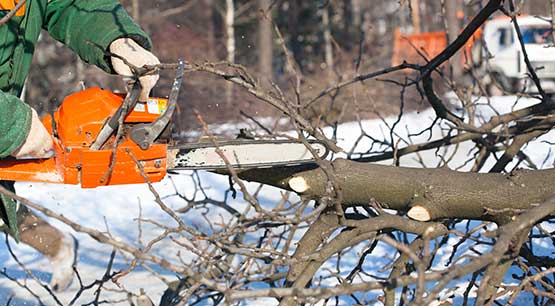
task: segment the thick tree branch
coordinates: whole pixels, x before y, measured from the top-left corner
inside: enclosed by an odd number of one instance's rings
[[[458,172],[446,169],[419,169],[359,163],[340,159],[330,163],[342,193],[344,206],[369,205],[373,198],[388,208],[408,212],[409,216],[420,221],[444,218],[462,218],[498,221],[530,208],[535,204],[541,203],[553,194],[552,183],[555,179],[555,169],[534,171],[520,170],[510,174],[490,173],[492,174]],[[320,169],[307,170],[308,166],[279,169],[263,169],[246,171],[239,174],[242,179],[252,180],[295,191],[308,198],[317,198],[326,194],[326,174]]]

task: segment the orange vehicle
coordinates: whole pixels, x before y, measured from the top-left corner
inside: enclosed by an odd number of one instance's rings
[[[394,66],[400,65],[404,61],[415,63],[424,64],[428,60],[440,54],[447,46],[447,36],[445,32],[429,32],[413,34],[402,34],[400,30],[396,29],[394,36],[394,43],[392,60],[391,65]],[[471,54],[474,43],[481,38],[481,30],[478,30],[467,43],[464,48],[465,56],[460,59],[466,62]]]

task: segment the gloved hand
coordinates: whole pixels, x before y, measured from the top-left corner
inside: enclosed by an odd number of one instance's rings
[[[161,63],[156,56],[142,47],[130,38],[120,38],[115,40],[111,43],[109,48],[111,53],[115,54],[123,58],[131,64],[137,67],[142,67],[145,65],[155,65]],[[139,97],[139,101],[146,101],[152,88],[154,87],[159,78],[158,72],[153,74],[146,75],[139,78],[142,88],[141,93]],[[111,61],[112,65],[116,73],[123,76],[129,77],[133,76],[130,68],[122,59],[112,56]]]
[[[53,144],[51,136],[43,125],[34,109],[31,109],[32,113],[30,130],[24,142],[12,155],[14,157],[18,159],[43,158],[48,158],[54,156]]]

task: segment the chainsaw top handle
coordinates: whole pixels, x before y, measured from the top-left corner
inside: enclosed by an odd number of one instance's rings
[[[137,80],[135,80],[130,83],[131,89],[128,93],[126,97],[121,105],[117,110],[114,115],[110,117],[102,128],[97,137],[89,149],[93,150],[99,150],[113,133],[117,130],[119,126],[120,118],[124,113],[123,117],[126,117],[134,108],[136,104],[142,88],[141,83]]]
[[[185,61],[180,58],[178,62],[178,66],[176,76],[172,85],[169,97],[166,111],[152,123],[138,124],[133,127],[130,132],[130,137],[141,149],[146,150],[150,147],[168,125],[173,114],[176,108],[179,91],[181,87],[185,65]]]

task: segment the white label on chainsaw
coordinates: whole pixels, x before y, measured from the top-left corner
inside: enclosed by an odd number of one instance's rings
[[[141,112],[145,112],[146,109],[145,104],[146,103],[141,102],[137,102],[137,104],[135,106],[134,111]]]
[[[147,104],[147,109],[148,113],[155,114],[160,114],[164,111],[163,110],[158,100],[154,99],[148,99]]]

